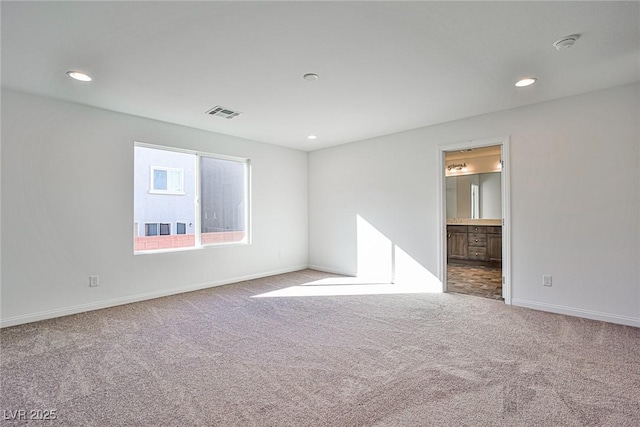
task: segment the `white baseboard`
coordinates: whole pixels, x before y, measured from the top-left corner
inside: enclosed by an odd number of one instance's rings
[[[4,319],[0,319],[0,328],[8,327],[48,319],[54,318],[122,305],[166,296],[189,292],[224,285],[281,274],[302,270],[308,268],[307,264],[284,269],[227,279],[223,280],[190,285],[158,291],[139,294],[67,307],[11,317]]]
[[[512,305],[522,307],[543,311],[572,316],[602,321],[636,327],[640,327],[640,318],[636,318],[627,316],[623,316],[614,314],[581,309],[558,305],[512,298]]]
[[[308,268],[311,269],[322,272],[336,274],[353,277],[357,276],[351,272],[347,272],[332,268],[323,266],[315,265],[309,265]]]

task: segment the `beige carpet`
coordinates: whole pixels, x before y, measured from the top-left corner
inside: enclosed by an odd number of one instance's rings
[[[640,426],[640,329],[505,306],[502,302],[457,294],[419,294],[260,298],[251,296],[332,276],[309,270],[5,329],[1,331],[1,393],[2,425],[67,426]],[[56,410],[56,421],[14,421],[5,419],[18,410]]]

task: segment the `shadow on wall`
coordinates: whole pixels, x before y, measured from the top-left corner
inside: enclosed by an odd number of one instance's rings
[[[329,278],[302,284],[258,295],[254,297],[333,296],[340,295],[363,295],[441,293],[443,288],[442,282],[434,275],[362,217],[357,214],[357,263],[358,273],[356,277],[347,277]]]

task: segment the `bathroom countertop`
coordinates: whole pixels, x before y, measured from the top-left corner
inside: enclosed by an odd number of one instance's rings
[[[447,225],[468,225],[491,226],[502,226],[502,219],[478,219],[458,218],[455,219],[447,219]]]

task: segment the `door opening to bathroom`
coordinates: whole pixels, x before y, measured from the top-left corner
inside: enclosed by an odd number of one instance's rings
[[[443,229],[444,233],[442,256],[444,291],[453,292],[501,300],[510,303],[510,292],[508,280],[508,260],[507,250],[508,224],[505,220],[508,216],[506,186],[505,141],[498,140],[491,144],[487,142],[472,142],[441,147],[443,189],[442,206]]]

